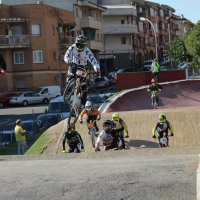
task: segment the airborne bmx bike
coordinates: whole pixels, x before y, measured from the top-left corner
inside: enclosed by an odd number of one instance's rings
[[[85,70],[87,69],[80,68],[78,68],[76,69],[75,78],[70,80],[66,86],[66,87],[63,94],[63,99],[64,101],[69,103],[70,107],[70,114],[68,120],[68,125],[73,124],[74,126],[76,122],[81,111],[81,97],[83,96],[83,92],[81,89],[81,82],[86,79],[87,75],[92,74],[98,75],[98,73],[89,73]],[[73,94],[73,98],[72,96]]]

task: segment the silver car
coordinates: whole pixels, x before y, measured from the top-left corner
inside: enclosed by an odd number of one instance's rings
[[[49,102],[49,99],[46,97],[41,96],[37,93],[30,91],[26,92],[20,92],[18,93],[10,99],[9,104],[15,105],[19,104],[18,105],[22,104],[20,105],[27,106],[29,104],[40,104],[45,103],[45,104]]]

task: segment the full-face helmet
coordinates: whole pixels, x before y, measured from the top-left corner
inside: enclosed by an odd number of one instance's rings
[[[75,40],[76,46],[76,48],[78,52],[79,52],[83,51],[86,45],[87,37],[83,35],[80,35],[76,37],[76,42]]]

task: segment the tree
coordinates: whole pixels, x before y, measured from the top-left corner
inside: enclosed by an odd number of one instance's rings
[[[186,36],[181,37],[183,38],[179,38],[171,41],[167,43],[168,47],[168,48],[169,49],[164,51],[165,55],[163,56],[169,57],[171,61],[176,62],[182,62],[188,60],[186,61],[190,62],[192,61],[192,57],[188,52],[184,42],[185,37],[188,37]]]
[[[185,40],[185,44],[188,51],[193,57],[193,59],[191,63],[191,65],[195,66],[196,67],[200,67],[200,21],[198,21],[198,22],[194,27],[193,31],[189,34],[188,35],[186,39]]]

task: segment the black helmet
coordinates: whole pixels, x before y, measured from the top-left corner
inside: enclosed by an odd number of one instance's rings
[[[76,37],[76,42],[75,40],[76,46],[76,48],[78,52],[79,52],[83,51],[86,45],[87,37],[83,35],[80,35]]]
[[[110,132],[112,129],[112,121],[110,120],[104,120],[103,125],[103,129],[106,133],[110,133]]]

